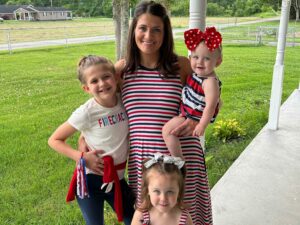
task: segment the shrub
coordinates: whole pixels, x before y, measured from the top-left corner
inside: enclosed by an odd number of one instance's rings
[[[220,6],[216,3],[208,3],[207,6],[207,15],[210,16],[217,16],[224,15],[224,11],[225,11],[224,7]]]
[[[216,137],[224,142],[224,143],[241,137],[245,135],[246,135],[246,133],[243,128],[242,129],[239,123],[236,119],[230,119],[226,120],[218,120],[213,128],[213,136]]]

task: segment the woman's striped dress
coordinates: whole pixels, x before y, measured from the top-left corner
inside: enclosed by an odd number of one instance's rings
[[[180,104],[182,87],[179,75],[174,77],[165,79],[161,77],[158,71],[141,67],[133,74],[124,74],[123,79],[122,99],[129,119],[130,147],[130,152],[128,166],[129,184],[139,198],[143,160],[151,156],[156,152],[160,152],[163,154],[169,154],[162,136],[162,128],[165,123],[173,117],[178,115],[178,109]],[[185,186],[185,203],[190,206],[189,211],[195,225],[206,224],[204,225],[212,224],[210,193],[208,185],[206,169],[203,151],[200,145],[198,137],[184,137],[180,139],[183,153],[186,162],[187,174]]]

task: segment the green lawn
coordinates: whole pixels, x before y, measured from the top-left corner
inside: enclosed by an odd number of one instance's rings
[[[32,41],[51,40],[70,38],[75,38],[97,36],[111,35],[114,34],[114,27],[112,18],[81,18],[83,19],[78,19],[63,21],[18,21],[10,20],[0,23],[0,44],[6,44],[9,37],[11,43],[28,42]],[[207,17],[207,24],[213,25],[248,21],[260,19],[257,17]],[[171,17],[172,26],[175,28],[182,28],[188,27],[189,19],[188,17]]]
[[[57,126],[69,117],[71,112],[89,97],[81,91],[79,83],[76,78],[76,63],[81,56],[88,54],[98,54],[114,59],[114,44],[110,42],[72,46],[22,51],[15,50],[13,54],[9,55],[5,52],[0,52],[0,137],[1,154],[0,185],[0,220],[2,224],[84,224],[77,203],[67,205],[64,200],[70,178],[74,167],[74,162],[58,154],[49,148],[47,144],[47,139]],[[212,137],[212,124],[208,129],[206,134],[207,142],[207,164],[211,188],[265,124],[267,120],[272,76],[276,53],[276,47],[235,46],[225,45],[223,64],[218,68],[217,72],[223,84],[222,97],[224,104],[217,120],[237,118],[247,133],[246,139],[225,144]],[[299,47],[286,48],[283,99],[284,101],[298,85],[299,81],[300,68],[299,64],[300,60]],[[177,52],[186,56],[186,49],[182,41],[176,43]],[[111,211],[107,209],[110,220],[107,224],[117,224]],[[76,145],[78,134],[69,143]]]

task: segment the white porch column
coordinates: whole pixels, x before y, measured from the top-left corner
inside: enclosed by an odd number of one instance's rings
[[[206,26],[205,22],[206,14],[206,0],[190,0],[190,4],[189,11],[190,15],[189,20],[189,28],[198,28],[203,31],[205,30],[205,26]]]
[[[207,0],[190,0],[189,13],[189,28],[197,28],[201,30],[202,31],[204,31],[206,26],[206,8]],[[201,137],[200,138],[200,142],[203,149],[205,152],[205,134]],[[190,51],[188,51],[188,55],[190,55]]]
[[[291,0],[283,0],[282,3],[281,14],[278,39],[276,60],[273,71],[272,89],[271,94],[269,114],[268,127],[269,129],[276,130],[278,129],[279,116],[279,112],[281,103],[282,91],[284,71],[284,55],[286,40],[286,35],[288,26],[290,6],[291,6]]]

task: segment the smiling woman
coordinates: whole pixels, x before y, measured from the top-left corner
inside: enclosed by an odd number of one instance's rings
[[[154,153],[169,154],[168,150],[162,136],[162,128],[167,121],[178,114],[183,83],[185,84],[187,75],[192,73],[189,61],[186,57],[176,55],[174,51],[174,43],[171,25],[166,9],[160,4],[153,1],[142,1],[136,8],[129,32],[126,59],[116,62],[116,70],[119,76],[123,79],[122,94],[122,98],[128,117],[129,126],[130,146],[128,165],[128,178],[130,186],[137,195],[137,204],[141,202],[142,167],[144,158],[152,157]],[[203,151],[198,138],[193,136],[191,132],[194,128],[196,124],[191,119],[186,119],[185,122],[175,129],[176,135],[181,136],[180,141],[182,149],[183,157],[186,161],[187,175],[185,182],[186,190],[184,196],[184,202],[190,205],[189,211],[195,225],[202,224],[208,225],[212,224],[210,197]]]
[[[134,32],[136,45],[143,53],[151,56],[152,57],[159,58],[159,50],[162,44],[164,35],[163,23],[159,17],[151,15],[152,14],[145,14],[141,15],[138,21]],[[149,61],[148,60],[140,63],[149,68],[156,68],[157,66],[156,64],[150,65]]]

